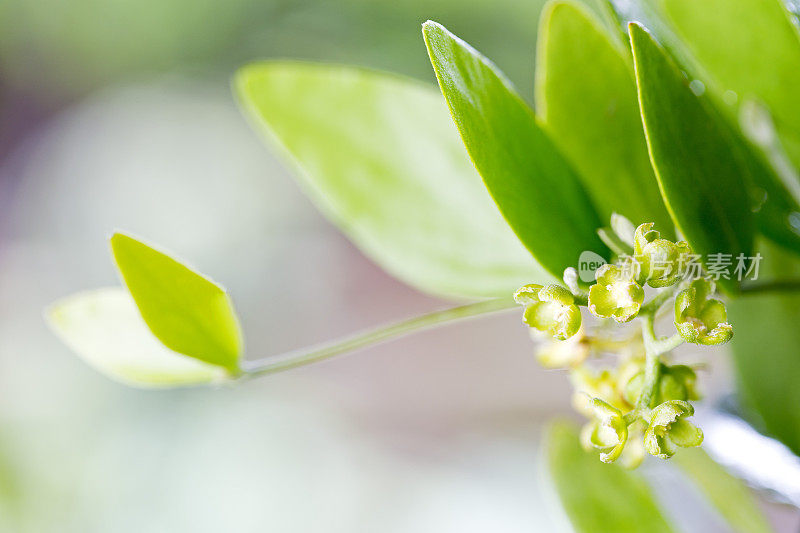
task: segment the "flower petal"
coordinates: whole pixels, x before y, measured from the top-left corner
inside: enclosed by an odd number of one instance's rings
[[[535,284],[528,284],[518,289],[514,295],[514,300],[521,305],[529,305],[539,301],[538,294],[542,287],[541,285]]]
[[[729,341],[733,336],[733,329],[731,324],[727,323],[718,324],[711,332],[699,339],[699,343],[703,345],[714,346],[723,344]]]
[[[574,296],[569,290],[559,285],[549,285],[540,289],[538,293],[538,299],[542,301],[558,303],[565,306],[574,304]]]
[[[670,425],[668,436],[676,445],[684,447],[693,447],[701,445],[703,441],[703,432],[690,422],[684,419],[679,419]]]

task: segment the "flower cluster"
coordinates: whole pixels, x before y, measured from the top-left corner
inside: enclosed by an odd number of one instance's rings
[[[515,300],[525,307],[523,320],[536,338],[548,337],[550,342],[541,343],[536,353],[540,363],[549,368],[568,368],[575,391],[573,402],[576,409],[589,419],[581,434],[584,447],[597,451],[602,462],[618,461],[628,467],[636,467],[647,454],[666,459],[675,454],[677,447],[699,446],[703,439],[702,431],[687,420],[695,413],[691,402],[699,399],[696,370],[686,365],[669,363],[670,351],[686,342],[701,345],[717,345],[729,341],[733,333],[723,302],[713,298],[715,286],[711,279],[690,277],[684,265],[693,252],[686,242],[666,240],[649,222],[635,227],[620,215],[613,215],[611,227],[600,231],[601,237],[613,243],[619,260],[596,269],[595,282],[587,289],[579,284],[576,269],[566,269],[563,285],[526,285],[515,293]],[[674,298],[674,333],[670,336],[656,336],[655,329],[657,315]],[[590,333],[581,313],[581,305],[601,321]],[[635,320],[641,321],[641,331],[620,330],[619,325]],[[614,364],[602,366],[597,363],[605,354],[613,354]]]

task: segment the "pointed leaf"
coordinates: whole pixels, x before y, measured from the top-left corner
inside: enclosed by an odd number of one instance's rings
[[[795,97],[798,73],[792,56],[796,56],[800,47],[784,8],[778,0],[741,0],[701,2],[677,0],[645,0],[636,4],[623,0],[612,0],[611,4],[622,19],[642,21],[668,49],[682,69],[695,79],[695,89],[708,95],[707,103],[713,104],[722,118],[720,122],[735,142],[739,158],[747,163],[752,196],[757,201],[756,222],[762,234],[796,253],[800,253],[800,231],[797,174],[784,153],[788,150],[797,164],[800,159],[800,136],[790,124],[797,121],[797,115],[786,109],[799,105]],[[748,120],[742,105],[754,101],[768,101],[778,115],[791,115],[778,117],[775,126],[768,124],[769,140],[755,142],[744,138],[743,134],[754,127],[763,138],[766,124],[748,124],[743,133],[743,126]],[[764,56],[779,58],[775,61],[763,61]]]
[[[800,70],[800,40],[797,27],[792,22],[784,3],[780,0],[659,0],[667,22],[705,72],[712,88],[722,97],[734,102],[753,97],[759,99],[769,107],[784,141],[785,146],[796,166],[800,167]]]
[[[265,133],[269,142],[281,147],[298,169],[298,179],[321,211],[344,231],[363,252],[400,279],[424,291],[446,296],[467,297],[506,296],[524,283],[552,279],[534,261],[499,214],[463,148],[440,94],[433,88],[397,76],[348,67],[295,63],[269,62],[247,66],[238,72],[235,82],[237,95],[258,129]]]
[[[208,363],[220,366],[234,372],[238,370],[242,347],[242,341],[238,320],[229,297],[223,288],[163,253],[128,235],[117,233],[111,237],[111,246],[117,266],[145,322],[156,337],[170,349]]]
[[[712,254],[750,255],[754,230],[753,216],[748,193],[748,162],[740,158],[735,143],[709,103],[691,90],[689,82],[666,53],[640,25],[631,23],[630,30],[641,109],[651,158],[665,202],[678,228],[701,259],[706,263]],[[718,283],[727,292],[737,292],[737,280],[721,278]]]
[[[625,470],[615,464],[603,464],[595,454],[587,453],[580,445],[577,430],[571,423],[561,422],[553,425],[546,436],[545,447],[547,465],[550,477],[564,509],[577,533],[613,532],[618,533],[640,533],[645,526],[648,533],[665,533],[673,531],[655,501],[647,484],[634,472]]]
[[[595,232],[601,223],[575,172],[537,123],[533,113],[494,65],[467,44],[436,23],[427,21],[422,28],[429,54],[441,88],[468,152],[500,210],[519,238],[542,265],[552,274],[560,277],[566,267],[575,266],[582,251],[590,250],[607,255],[607,250]]]
[[[688,0],[658,0],[658,11],[671,31],[674,46],[685,50],[686,68],[702,78],[722,109],[728,112],[736,124],[743,110],[742,105],[757,101],[765,105],[774,125],[756,124],[756,128],[774,128],[775,138],[763,147],[769,161],[761,172],[756,173],[758,192],[764,199],[764,204],[757,214],[760,229],[766,237],[800,254],[800,204],[797,199],[798,181],[797,171],[800,167],[800,90],[800,34],[782,0],[711,0],[700,2]]]
[[[48,324],[70,348],[90,365],[111,378],[133,386],[150,387],[164,387],[201,384],[223,380],[227,374],[223,368],[211,365],[169,350],[153,336],[144,322],[130,294],[124,288],[107,288],[80,293],[55,303],[47,312]]]
[[[692,448],[679,451],[673,459],[686,475],[695,481],[698,486],[723,517],[727,520],[732,529],[738,533],[769,533],[773,531],[765,517],[759,508],[752,494],[742,481],[729,474],[725,469],[710,458],[706,452],[699,448]]]
[[[536,109],[544,127],[565,155],[574,163],[604,222],[615,212],[623,214],[637,224],[652,222],[669,238],[672,233],[673,224],[664,206],[650,162],[641,119],[630,51],[623,48],[619,39],[608,34],[599,21],[579,3],[568,0],[559,0],[548,4],[541,18],[536,68]]]

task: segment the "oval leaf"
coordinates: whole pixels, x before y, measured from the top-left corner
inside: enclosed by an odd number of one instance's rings
[[[734,263],[739,254],[750,255],[753,241],[753,216],[748,193],[748,162],[739,157],[735,142],[707,101],[697,96],[689,86],[689,82],[666,53],[640,25],[631,23],[630,30],[641,111],[651,158],[665,202],[678,228],[706,265],[714,254],[727,254]],[[718,285],[729,293],[738,291],[738,282],[734,279],[719,278]]]
[[[441,88],[468,152],[501,212],[517,235],[538,261],[553,275],[560,277],[565,268],[575,265],[581,252],[588,250],[607,256],[608,251],[595,233],[600,224],[596,211],[573,170],[537,123],[533,113],[494,65],[467,44],[436,23],[428,21],[422,27],[429,54]]]
[[[116,264],[145,322],[155,336],[170,349],[208,363],[220,366],[234,372],[238,371],[242,342],[238,320],[231,302],[225,290],[207,278],[197,273],[165,254],[128,235],[117,233],[111,237],[111,246]]]
[[[662,200],[648,154],[639,108],[630,52],[623,48],[618,38],[614,40],[589,11],[577,2],[559,0],[548,4],[541,18],[536,67],[536,109],[543,126],[566,156],[574,163],[604,222],[615,212],[623,214],[637,225],[651,221],[668,236],[673,232],[673,224]]]
[[[223,380],[227,374],[223,369],[169,350],[154,337],[143,320],[130,294],[122,288],[107,288],[80,293],[55,303],[47,312],[48,321],[51,327],[67,346],[94,368],[111,378],[129,385],[145,387],[164,387],[201,384]]]
[[[238,72],[235,83],[239,99],[258,128],[265,133],[270,142],[282,148],[297,167],[299,179],[314,202],[366,254],[392,274],[423,291],[445,296],[468,297],[505,296],[529,281],[551,279],[524,248],[497,211],[464,151],[440,94],[432,88],[397,76],[339,66],[269,62],[248,66]]]
[[[647,484],[634,472],[627,471],[616,465],[603,464],[595,454],[589,454],[580,446],[577,429],[570,423],[563,422],[552,425],[545,438],[546,463],[549,475],[565,511],[577,533],[613,532],[618,533],[639,533],[644,530],[650,533],[665,533],[673,531],[658,507]]]

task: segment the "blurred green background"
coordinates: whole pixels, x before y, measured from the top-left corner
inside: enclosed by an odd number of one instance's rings
[[[428,333],[331,362],[229,389],[151,392],[128,389],[108,381],[75,358],[46,330],[41,312],[49,302],[79,290],[117,283],[105,239],[117,227],[139,234],[175,252],[229,287],[241,315],[251,358],[272,354],[442,305],[390,279],[321,218],[241,117],[228,89],[235,68],[252,60],[275,57],[345,62],[399,72],[434,83],[419,28],[424,19],[437,19],[493,59],[531,101],[537,19],[542,0],[403,1],[343,0],[338,2],[243,0],[4,0],[0,5],[0,531],[21,532],[471,532],[561,531],[564,525],[541,483],[536,449],[541,425],[555,413],[569,413],[569,386],[563,374],[544,372],[535,362],[526,332],[508,315]],[[685,531],[726,531],[721,519],[704,507],[683,517]],[[725,366],[717,360],[712,391],[728,384]],[[681,483],[666,476],[664,493]],[[685,503],[667,498],[668,508]]]

